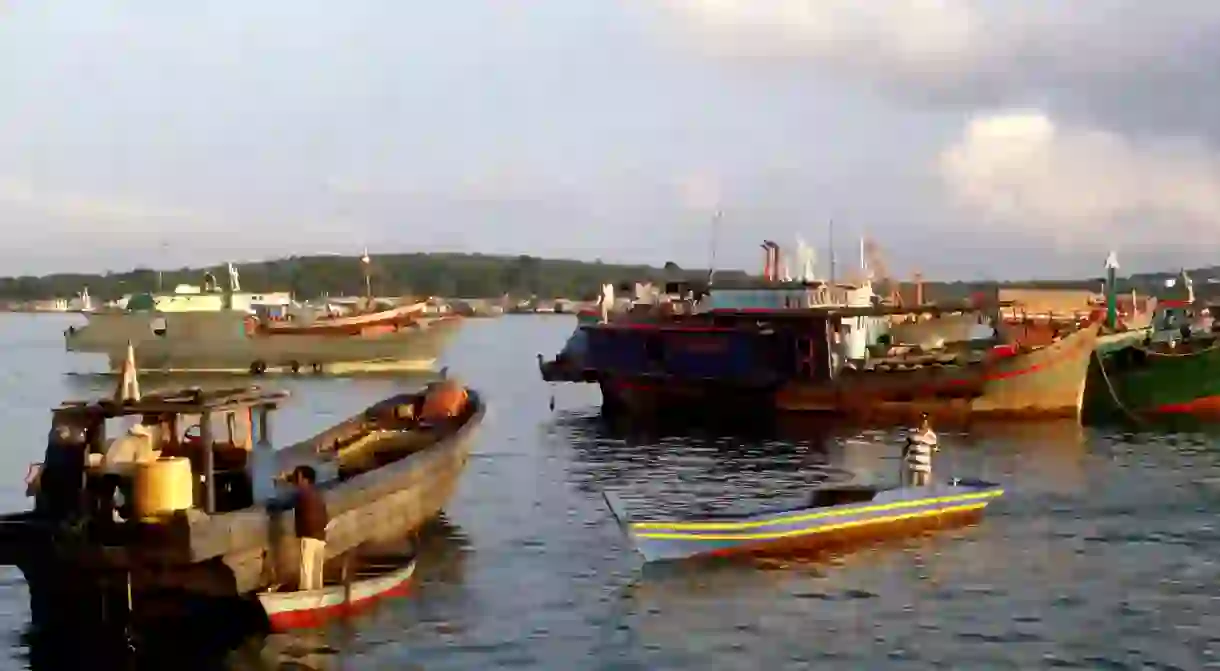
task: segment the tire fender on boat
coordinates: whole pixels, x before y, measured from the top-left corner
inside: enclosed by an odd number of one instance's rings
[[[255,360],[250,366],[250,370],[251,374],[256,375],[263,375],[267,370],[267,366],[265,362],[261,360]]]

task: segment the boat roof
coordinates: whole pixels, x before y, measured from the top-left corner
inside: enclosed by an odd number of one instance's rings
[[[74,413],[98,415],[108,418],[147,414],[201,414],[205,412],[220,412],[252,407],[263,407],[276,408],[282,400],[289,396],[288,391],[266,391],[256,386],[241,387],[207,390],[197,387],[193,387],[149,393],[134,401],[120,402],[112,398],[105,398],[89,401],[66,401],[54,409],[53,413]]]
[[[834,305],[788,308],[720,308],[692,314],[667,316],[667,321],[697,321],[711,317],[733,317],[741,319],[784,319],[789,320],[878,316],[917,315],[936,315],[956,313],[971,313],[990,312],[1002,307],[1012,307],[1014,303],[1006,301],[984,303],[972,302],[936,303],[908,306],[881,305],[859,306]],[[614,326],[621,323],[611,322],[600,326]]]
[[[915,315],[919,314],[936,315],[954,313],[968,313],[987,312],[1002,307],[1010,307],[1015,304],[1011,302],[994,302],[982,303],[963,302],[959,303],[941,303],[906,306],[885,305],[859,306],[846,306],[836,305],[790,308],[777,308],[741,309],[737,308],[715,309],[709,312],[715,315],[739,315],[744,317],[765,315],[782,318],[890,316],[895,315]]]

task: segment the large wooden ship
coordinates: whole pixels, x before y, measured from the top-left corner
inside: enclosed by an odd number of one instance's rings
[[[430,391],[393,396],[308,440],[277,450],[271,446],[270,415],[286,395],[248,387],[217,390],[183,389],[132,397],[66,403],[55,409],[45,460],[32,468],[27,483],[36,506],[21,516],[25,541],[45,547],[50,556],[78,576],[100,581],[127,576],[134,591],[145,593],[176,591],[219,597],[243,595],[270,584],[291,582],[296,577],[299,547],[293,533],[292,492],[282,478],[297,465],[314,465],[331,519],[327,534],[327,555],[334,557],[367,543],[399,539],[438,514],[452,496],[469,457],[472,438],[485,416],[482,397],[468,389],[444,417],[429,409]],[[106,424],[140,417],[139,431],[118,438],[147,437],[146,458],[112,462]]]
[[[922,412],[959,416],[981,415],[1019,417],[1079,416],[1087,371],[1097,338],[1098,325],[1081,325],[1045,346],[964,347],[927,353],[887,353],[860,362],[846,356],[847,331],[854,318],[907,313],[995,312],[995,306],[955,305],[951,306],[875,307],[719,312],[675,317],[665,322],[582,324],[564,352],[552,362],[539,361],[544,380],[599,383],[606,408],[646,411],[682,406],[689,408],[757,408],[868,417],[917,415]]]
[[[252,313],[247,301],[237,301],[240,294],[235,271],[231,269],[227,286],[218,289],[213,281],[205,292],[192,296],[198,306],[171,310],[163,302],[133,305],[124,310],[90,312],[86,325],[69,327],[64,334],[67,351],[106,355],[112,373],[121,369],[129,342],[134,346],[144,369],[165,372],[213,372],[262,374],[270,371],[332,373],[396,370],[430,370],[458,331],[462,317],[423,315],[420,303],[377,308],[371,293],[361,301],[366,308],[352,315],[303,321],[266,319]],[[366,287],[370,287],[366,264]]]

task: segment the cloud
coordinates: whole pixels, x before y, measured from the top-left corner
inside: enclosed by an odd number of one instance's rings
[[[958,59],[974,50],[978,33],[977,18],[970,4],[948,0],[880,0],[862,3],[851,0],[676,0],[665,5],[711,47],[725,54],[757,58],[786,58],[811,56],[860,65],[901,64],[917,71],[919,67]]]
[[[1220,157],[1203,144],[1186,140],[1153,140],[1137,142],[1104,130],[1075,126],[1061,127],[1040,111],[1022,111],[978,117],[969,124],[960,138],[939,156],[938,170],[951,200],[982,226],[993,225],[1008,231],[1019,230],[1052,239],[1066,247],[1085,242],[1165,243],[1176,238],[1192,245],[1206,244],[1211,239],[1190,236],[1215,231],[1220,222]]]
[[[1093,0],[1075,3],[1047,0],[665,0],[662,9],[707,53],[773,67],[782,62],[795,62],[806,75],[810,66],[822,66],[822,72],[879,87],[887,93],[921,104],[990,108],[1032,104],[1056,115],[1129,131],[1188,130],[1220,141],[1220,3],[1210,0]]]
[[[152,222],[163,223],[172,221],[190,225],[199,225],[205,218],[193,211],[140,202],[117,197],[85,194],[45,189],[24,179],[10,177],[0,179],[0,205],[29,214],[48,216],[63,221],[72,230],[95,231],[103,227],[107,233],[142,232]]]

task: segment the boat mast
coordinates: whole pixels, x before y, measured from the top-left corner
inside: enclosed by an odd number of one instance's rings
[[[711,224],[711,228],[708,271],[708,278],[707,282],[709,287],[713,284],[714,279],[719,230],[723,212],[718,209],[713,216]]]
[[[1114,330],[1117,326],[1117,304],[1116,281],[1116,271],[1119,267],[1116,252],[1111,250],[1105,262],[1106,276],[1105,288],[1106,310],[1106,325],[1108,329]]]
[[[371,274],[370,270],[371,260],[367,247],[366,247],[361,258],[362,267],[366,286],[366,300],[371,309],[373,301],[371,287]]]

